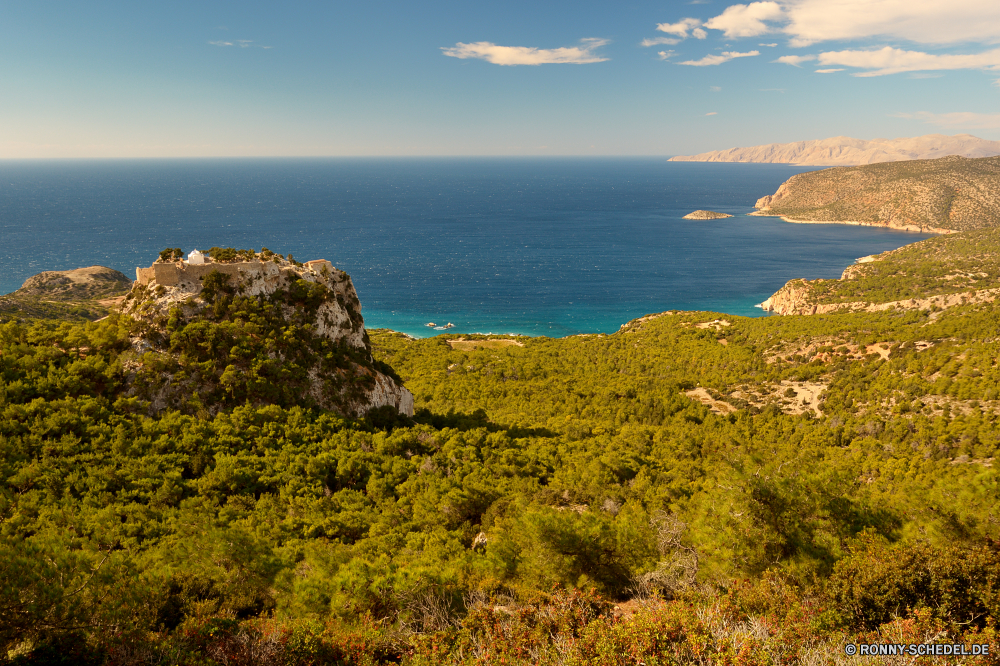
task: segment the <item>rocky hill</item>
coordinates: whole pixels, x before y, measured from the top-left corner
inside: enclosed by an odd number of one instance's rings
[[[849,137],[841,137],[713,151],[689,156],[674,156],[670,161],[780,163],[823,166],[848,166],[921,159],[934,159],[952,155],[974,158],[1000,155],[1000,142],[984,140],[968,134],[950,136],[934,134],[911,138],[862,140]]]
[[[780,186],[774,194],[760,198],[755,205],[761,215],[779,216],[793,222],[834,222],[879,226],[896,229],[942,233],[997,226],[1000,222],[1000,157],[970,159],[953,156],[934,160],[919,160],[827,169],[795,175]]]
[[[16,318],[51,318],[68,320],[95,319],[105,316],[119,303],[131,287],[132,281],[119,271],[100,266],[61,271],[45,271],[27,279],[17,291],[0,297],[0,315]]]
[[[707,220],[722,219],[732,217],[732,215],[713,211],[703,210],[696,210],[682,217],[682,219],[699,220]]]
[[[133,320],[132,351],[124,361],[133,395],[149,401],[154,411],[170,408],[190,411],[213,410],[243,403],[316,406],[360,417],[373,408],[390,407],[402,414],[413,415],[413,398],[390,368],[373,360],[361,313],[361,305],[349,276],[323,259],[301,264],[265,250],[260,253],[213,248],[216,258],[198,266],[179,259],[160,259],[148,268],[137,268],[137,281],[123,303],[122,313]]]
[[[806,315],[850,311],[877,312],[891,310],[943,310],[954,306],[995,301],[1000,295],[1000,229],[988,229],[936,237],[882,254],[859,259],[857,263],[847,268],[839,280],[792,280],[760,305],[764,310],[783,315],[802,314]]]

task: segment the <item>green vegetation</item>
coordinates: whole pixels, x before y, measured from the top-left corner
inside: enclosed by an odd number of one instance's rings
[[[950,295],[965,295],[970,298],[977,292],[988,290],[1000,290],[1000,229],[984,229],[964,233],[934,237],[878,256],[876,260],[850,266],[841,280],[796,280],[789,283],[790,287],[803,292],[802,301],[810,305],[849,303],[879,304]]]
[[[115,304],[130,290],[131,282],[124,274],[109,268],[94,266],[67,271],[47,271],[31,277],[15,292],[0,297],[0,320],[6,318],[29,319],[56,319],[70,321],[93,320],[109,315]]]
[[[329,358],[335,375],[337,353],[300,329],[324,297],[313,283],[291,284],[270,298],[246,298],[219,273],[204,279],[210,305],[197,316],[178,307],[162,325],[162,352],[149,351],[137,372],[132,340],[144,325],[120,315],[96,323],[12,322],[0,325],[0,649],[14,663],[114,663],[437,664],[834,663],[845,642],[988,642],[997,653],[996,619],[1000,613],[1000,479],[997,474],[1000,310],[988,303],[946,310],[750,319],[689,311],[635,320],[613,335],[517,339],[518,344],[449,344],[444,336],[417,341],[390,331],[371,331],[372,367],[395,370],[417,398],[413,420],[382,407],[355,421],[321,409],[299,388],[299,367]],[[145,376],[174,380],[178,399],[154,410],[165,389]],[[803,385],[817,387],[815,400],[799,410],[796,396]],[[732,409],[712,409],[691,397],[700,391]]]
[[[758,206],[768,206],[766,214],[785,216],[796,220],[819,221],[850,221],[901,228],[907,227],[963,231],[1000,225],[1000,204],[994,194],[1000,184],[1000,156],[974,159],[951,156],[938,159],[889,162],[852,167],[840,167],[799,174],[786,181],[777,193],[758,202]]]
[[[167,248],[159,253],[159,260],[165,262],[175,261],[183,258],[184,254],[182,248]]]

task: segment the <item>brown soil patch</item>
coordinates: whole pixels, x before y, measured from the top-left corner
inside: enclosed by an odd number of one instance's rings
[[[709,407],[712,412],[718,414],[727,414],[736,411],[736,407],[726,402],[714,399],[704,387],[699,387],[684,392],[684,394],[693,400],[696,400]]]
[[[712,321],[706,322],[702,322],[695,325],[698,329],[705,329],[712,328],[716,330],[720,330],[724,327],[730,326],[732,324],[728,320],[718,319]]]
[[[523,347],[524,343],[511,339],[492,339],[474,340],[457,339],[447,340],[447,342],[452,349],[463,351],[472,351],[478,348],[491,349],[513,346]]]

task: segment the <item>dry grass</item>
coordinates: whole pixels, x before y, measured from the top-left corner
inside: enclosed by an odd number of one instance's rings
[[[481,340],[468,340],[460,338],[458,339],[447,340],[447,342],[452,349],[463,351],[473,351],[478,348],[481,349],[495,349],[512,346],[524,347],[524,343],[513,339],[501,338],[493,338]]]

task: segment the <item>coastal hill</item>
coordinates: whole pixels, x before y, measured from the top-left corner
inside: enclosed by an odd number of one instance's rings
[[[695,155],[671,157],[670,161],[777,163],[824,166],[849,166],[922,159],[934,159],[951,155],[957,155],[970,158],[995,156],[1000,154],[1000,142],[984,140],[968,134],[950,135],[932,134],[911,138],[861,140],[848,137],[838,137],[789,143],[773,144],[708,152]]]
[[[93,320],[107,315],[130,289],[133,281],[119,271],[101,266],[59,271],[45,271],[27,279],[17,291],[0,297],[0,316],[23,318],[34,318],[41,317],[68,320]]]
[[[783,315],[808,315],[841,312],[878,312],[907,310],[940,311],[957,306],[994,302],[1000,295],[1000,229],[985,229],[932,238],[888,252],[859,259],[857,263],[847,268],[839,280],[792,280],[760,305],[764,310]]]
[[[362,416],[372,408],[389,407],[400,414],[413,415],[413,398],[390,368],[374,361],[361,314],[361,305],[349,276],[323,259],[301,264],[265,249],[260,252],[213,247],[208,256],[193,252],[189,261],[182,260],[180,251],[166,250],[150,268],[137,268],[137,278],[120,311],[132,320],[130,350],[121,357],[131,394],[149,402],[152,410],[213,411],[241,403],[319,406],[345,415]]]
[[[883,163],[852,167],[833,168],[795,175],[780,186],[775,194],[763,197],[756,202],[757,214],[779,216],[794,222],[835,222],[876,226],[905,230],[944,233],[997,226],[1000,222],[1000,157],[972,159],[953,156],[939,159]]]
[[[872,303],[974,294],[964,302],[942,308],[837,312],[817,316],[742,317],[710,312],[665,312],[634,319],[612,334],[494,339],[473,335],[415,338],[383,329],[365,333],[351,281],[325,261],[299,263],[272,253],[214,248],[196,264],[172,250],[139,274],[121,313],[96,322],[8,321],[0,325],[0,626],[0,650],[10,664],[349,664],[373,666],[543,666],[636,663],[843,663],[844,646],[883,640],[996,646],[1000,599],[1000,526],[995,515],[1000,477],[999,309],[973,296],[1000,284],[1000,228],[941,236],[853,266],[842,281],[808,282],[817,302]],[[374,372],[404,379],[418,407],[410,419],[389,406],[346,419],[343,397],[367,391]],[[310,398],[319,377],[337,377],[328,394]]]

